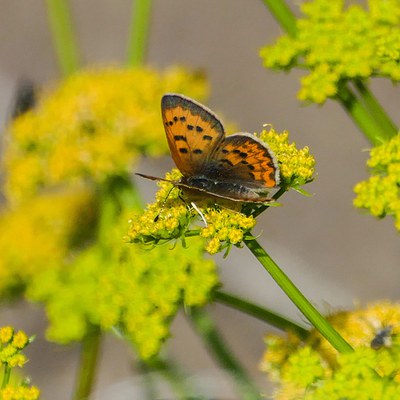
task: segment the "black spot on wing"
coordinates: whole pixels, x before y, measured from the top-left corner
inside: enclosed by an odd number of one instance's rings
[[[208,135],[203,135],[203,140],[211,141],[213,138],[212,136]]]
[[[203,150],[199,149],[194,149],[193,152],[195,154],[202,154],[203,152]]]
[[[184,154],[188,153],[188,149],[186,148],[179,148],[179,152],[183,154]]]
[[[184,116],[182,116],[179,118],[181,122],[185,122],[186,121],[186,117]]]
[[[184,141],[186,142],[187,140],[185,136],[179,135],[175,135],[174,138],[174,140],[179,141]]]
[[[226,159],[221,159],[221,162],[224,163],[229,164],[227,165],[233,166],[233,164],[230,160]]]
[[[189,124],[188,123],[187,128],[190,132],[191,131],[194,129],[194,126]]]
[[[203,132],[203,128],[199,126],[196,126],[196,131],[200,133],[201,132]]]

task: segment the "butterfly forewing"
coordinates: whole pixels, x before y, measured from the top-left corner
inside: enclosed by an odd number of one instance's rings
[[[227,180],[235,180],[239,181],[244,185],[250,188],[274,188],[279,182],[279,172],[276,160],[273,154],[266,144],[256,137],[248,133],[238,133],[225,138],[214,157],[220,170],[221,177]]]
[[[224,130],[222,124],[212,112],[203,106],[181,95],[171,94],[163,95],[162,102],[162,117],[171,154],[176,165],[184,176],[189,176],[201,173],[210,158],[214,157],[215,151],[224,138]]]

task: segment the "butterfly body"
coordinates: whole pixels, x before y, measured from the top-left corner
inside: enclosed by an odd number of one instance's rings
[[[277,162],[272,152],[265,143],[255,136],[248,133],[238,133],[225,137],[223,125],[212,111],[193,100],[178,94],[167,94],[163,96],[161,104],[163,121],[169,146],[173,160],[183,176],[181,180],[173,183],[184,191],[234,201],[257,203],[270,201],[267,195],[268,189],[273,188],[279,183],[279,170]],[[157,180],[161,178],[138,174],[147,178]]]

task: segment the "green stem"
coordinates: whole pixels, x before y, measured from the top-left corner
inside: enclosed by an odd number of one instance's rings
[[[295,16],[291,11],[285,1],[279,0],[263,0],[264,4],[268,7],[271,13],[280,24],[283,29],[291,36],[295,36],[297,32],[297,20]]]
[[[343,338],[323,317],[305,297],[286,275],[259,244],[255,239],[244,239],[245,243],[267,271],[290,299],[311,323],[328,341],[335,349],[341,353],[351,352],[353,349]]]
[[[305,339],[309,333],[307,329],[281,315],[238,297],[221,291],[216,291],[215,296],[216,301],[252,316],[258,319],[268,323],[277,328],[286,331],[293,331],[299,338]]]
[[[149,368],[148,368],[147,364],[143,362],[139,362],[136,367],[140,370],[139,371],[143,377],[144,397],[146,400],[150,400],[158,398],[157,397],[156,383],[155,383],[152,375],[151,372],[154,372]]]
[[[380,125],[384,135],[386,136],[386,140],[388,140],[397,134],[398,128],[372,93],[364,82],[360,80],[355,80],[355,86],[361,99],[365,105],[368,109],[371,115],[377,122]]]
[[[352,92],[349,88],[344,86],[339,89],[337,97],[341,104],[370,142],[374,145],[378,145],[384,143],[387,139],[386,133],[365,107]]]
[[[93,327],[92,331],[88,333],[82,341],[81,347],[80,362],[75,391],[73,398],[75,400],[85,400],[89,398],[94,384],[98,358],[101,341],[101,331],[97,328]]]
[[[69,9],[67,0],[46,0],[47,12],[51,29],[53,41],[58,59],[58,63],[61,71],[64,76],[68,76],[78,70],[79,64],[78,52]]]
[[[232,375],[241,394],[240,398],[246,400],[261,399],[260,391],[249,378],[244,370],[229,349],[224,339],[220,335],[211,318],[207,315],[205,311],[199,308],[192,308],[190,315],[192,321],[198,333],[203,339],[214,357],[219,364]]]
[[[127,61],[129,65],[134,66],[140,65],[144,62],[145,54],[148,44],[148,38],[150,22],[152,0],[134,0],[132,10],[132,18],[130,30]]]
[[[195,398],[199,400],[203,398],[195,394],[194,390],[190,386],[181,372],[173,363],[157,357],[146,363],[142,362],[145,366],[144,368],[149,372],[156,372],[163,376],[166,381],[168,382],[175,394],[175,398],[178,400],[185,400]]]
[[[2,382],[1,389],[4,389],[6,387],[10,380],[11,371],[11,367],[7,366],[9,365],[4,365],[3,379]]]
[[[272,196],[272,199],[275,201],[279,199],[288,189],[288,188],[286,185],[282,184],[278,191]],[[252,211],[251,216],[255,218],[263,212],[268,208],[271,206],[265,205],[260,205],[258,208]]]

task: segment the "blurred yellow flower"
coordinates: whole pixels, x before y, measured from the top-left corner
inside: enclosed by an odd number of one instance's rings
[[[286,338],[275,335],[268,335],[265,339],[267,348],[260,366],[279,386],[274,396],[275,400],[316,399],[337,399],[342,398],[357,399],[361,398],[376,399],[393,399],[393,393],[399,393],[400,389],[400,304],[387,301],[380,301],[363,308],[359,308],[353,311],[343,311],[335,313],[326,318],[354,349],[354,353],[340,354],[313,328],[307,338],[304,342],[293,333],[289,333]]]
[[[27,201],[14,208],[5,208],[0,215],[0,223],[2,227],[0,231],[0,251],[2,255],[0,259],[0,297],[10,295],[16,290],[23,287],[34,275],[47,268],[59,268],[64,265],[71,248],[83,244],[82,240],[95,226],[97,207],[93,191],[80,185],[66,190],[59,190],[40,195]]]
[[[78,254],[68,268],[55,270],[49,269],[35,275],[28,289],[28,299],[44,303],[50,324],[47,330],[47,338],[62,344],[81,340],[94,325],[104,331],[116,328],[129,340],[133,343],[141,358],[147,359],[157,354],[166,338],[170,335],[170,325],[180,306],[202,306],[210,300],[212,290],[218,282],[216,266],[212,260],[203,258],[202,244],[197,237],[188,239],[189,250],[179,247],[159,246],[151,251],[121,243],[122,232],[126,229],[127,215],[121,215],[120,224],[116,224],[101,241]],[[82,302],[82,292],[86,300]]]
[[[5,190],[9,200],[19,200],[36,193],[41,188],[85,179],[100,183],[111,176],[128,174],[140,155],[158,156],[167,153],[168,149],[160,116],[160,98],[166,91],[183,92],[200,100],[204,99],[208,91],[204,78],[199,74],[194,74],[182,68],[173,68],[163,73],[144,67],[125,69],[110,68],[101,70],[87,70],[73,75],[56,87],[41,94],[36,108],[20,116],[12,122],[8,130],[7,143],[4,156],[4,165],[6,173]]]

